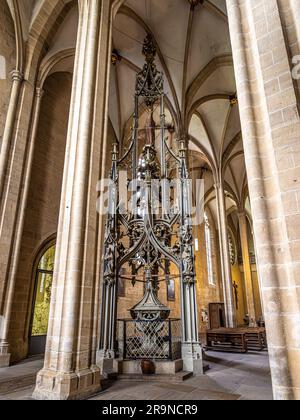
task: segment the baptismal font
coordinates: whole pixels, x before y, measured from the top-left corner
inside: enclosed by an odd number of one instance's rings
[[[159,72],[155,63],[156,53],[156,45],[151,35],[147,35],[143,48],[145,63],[142,71],[137,74],[135,92],[132,131],[129,146],[125,151],[114,145],[109,190],[109,211],[106,224],[104,250],[100,347],[99,356],[103,361],[121,358],[125,360],[152,359],[172,360],[178,358],[183,359],[183,369],[190,372],[202,373],[202,352],[198,337],[194,244],[191,214],[191,203],[186,140],[179,138],[175,145],[170,143],[167,133],[166,114],[166,103],[167,99],[164,89],[163,73]],[[122,349],[117,331],[118,282],[122,277],[134,285],[138,282],[144,283],[144,296],[133,308],[129,308],[131,319],[123,320]],[[169,282],[171,278],[180,283],[181,320],[170,320],[170,309],[160,302],[158,295],[160,282]],[[120,192],[121,182],[125,182],[129,197],[124,197]]]

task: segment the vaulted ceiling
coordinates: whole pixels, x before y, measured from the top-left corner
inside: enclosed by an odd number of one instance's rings
[[[112,66],[111,77],[109,115],[117,137],[121,140],[126,135],[133,109],[133,98],[136,74],[142,67],[144,58],[141,53],[143,41],[147,33],[151,32],[157,44],[158,53],[157,62],[159,69],[165,74],[165,89],[167,93],[169,113],[168,117],[174,124],[179,134],[189,134],[192,166],[204,168],[205,172],[207,200],[211,203],[214,195],[213,186],[220,174],[224,173],[226,189],[235,202],[240,200],[246,183],[246,179],[238,104],[234,100],[236,89],[225,0],[127,0],[119,10],[113,23],[113,47],[122,59]],[[44,60],[63,51],[75,51],[78,20],[77,1],[63,0],[75,6],[68,12],[47,46]],[[44,0],[23,0],[18,2],[25,41],[30,31],[30,27],[43,7]],[[52,71],[72,71],[73,61],[70,52],[65,61],[60,62]],[[7,0],[9,5],[16,4],[15,0]],[[233,204],[228,201],[227,208]]]
[[[158,46],[157,64],[165,76],[165,88],[169,102],[169,107],[178,131],[182,133],[188,133],[190,138],[190,149],[195,153],[191,163],[196,167],[212,168],[215,173],[220,174],[223,170],[228,189],[236,201],[240,200],[246,180],[238,104],[235,102],[236,89],[225,0],[196,1],[182,0],[127,0],[117,14],[113,27],[113,44],[121,59],[112,69],[110,104],[110,115],[116,134],[120,139],[127,135],[128,122],[132,115],[136,72],[142,67],[144,58],[141,53],[143,41],[147,33],[151,32]],[[215,179],[210,172],[206,174],[206,190],[209,201],[214,193],[213,186]],[[194,7],[189,3],[198,3]],[[228,200],[228,207],[233,204]]]

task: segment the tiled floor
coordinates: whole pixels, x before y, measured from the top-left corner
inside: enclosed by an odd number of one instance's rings
[[[238,354],[220,353],[208,352],[208,356],[210,369],[205,376],[194,377],[180,384],[162,383],[143,383],[132,381],[118,381],[108,390],[93,399],[97,400],[153,400],[157,399],[168,400],[272,400],[272,393],[268,354],[266,352],[260,353],[242,355]]]
[[[96,400],[210,400],[272,400],[272,394],[268,355],[267,352],[242,355],[238,354],[220,353],[209,352],[208,355],[210,369],[205,376],[194,377],[182,383],[174,383],[162,382],[158,383],[123,380],[116,381],[109,389],[91,399]],[[30,399],[34,388],[30,387],[22,390],[10,393],[6,395],[0,395],[0,399]]]

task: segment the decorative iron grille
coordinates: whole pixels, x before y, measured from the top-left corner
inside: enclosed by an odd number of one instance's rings
[[[125,319],[118,321],[118,338],[119,356],[126,360],[150,359],[151,360],[176,360],[181,358],[181,320],[179,319],[158,320],[154,321],[146,321]]]

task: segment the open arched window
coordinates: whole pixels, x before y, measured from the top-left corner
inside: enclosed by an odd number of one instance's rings
[[[204,216],[205,226],[205,241],[206,247],[207,265],[208,279],[208,283],[211,285],[215,285],[215,282],[213,270],[213,265],[212,244],[212,239],[211,228],[208,216],[206,212],[205,212]]]
[[[35,278],[36,280],[35,285],[34,306],[32,318],[31,329],[30,350],[30,354],[42,354],[45,348],[49,317],[50,310],[51,292],[52,288],[55,252],[55,245],[48,247],[40,259],[37,266]]]

